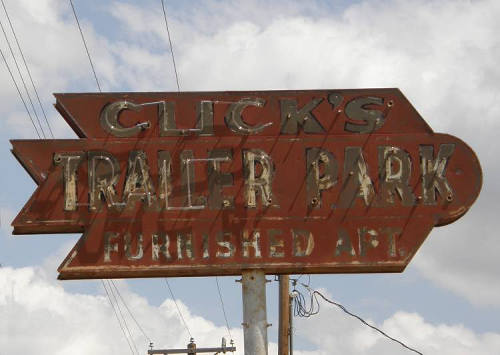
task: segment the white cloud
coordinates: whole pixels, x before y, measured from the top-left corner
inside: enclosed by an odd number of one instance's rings
[[[122,354],[130,351],[103,291],[98,295],[69,293],[60,284],[49,280],[40,274],[41,270],[36,268],[26,268],[16,269],[5,267],[0,269],[0,349],[7,354],[35,353],[40,354]],[[314,348],[308,351],[295,350],[296,354],[330,354],[334,351],[343,354],[400,354],[405,352],[401,346],[386,339],[330,305],[323,303],[319,315],[306,320],[300,319],[295,322],[295,337],[305,338]],[[450,325],[442,324],[435,325],[427,323],[421,316],[415,313],[398,312],[378,326],[389,334],[405,342],[426,354],[491,354],[500,352],[500,333],[476,333],[459,324]],[[150,305],[145,299],[130,291],[124,282],[115,281],[128,306],[145,332],[153,341],[156,348],[186,347],[188,336],[180,319],[174,301],[167,299],[158,307]],[[225,328],[193,314],[182,302],[177,301],[182,313],[199,346],[215,346],[226,333]],[[149,344],[127,314],[127,323],[140,353],[144,353]],[[242,329],[231,329],[239,354],[243,354]],[[270,344],[270,353],[276,353],[276,344]]]
[[[452,225],[434,231],[424,245],[414,261],[417,267],[423,274],[437,285],[448,288],[464,297],[474,304],[481,306],[500,307],[500,285],[498,271],[498,248],[497,235],[493,232],[495,228],[495,221],[477,215],[475,220],[483,222],[478,225],[472,221],[468,221],[466,217]],[[470,212],[474,215],[481,213],[478,209]],[[494,220],[494,216],[487,215]]]
[[[122,354],[130,351],[118,325],[108,301],[104,295],[92,295],[68,293],[61,284],[49,281],[42,270],[35,268],[14,269],[9,267],[0,268],[0,347],[2,354],[22,354],[26,353],[49,354]],[[147,300],[129,291],[125,283],[115,282],[135,317],[148,336],[152,339],[156,348],[164,348],[185,347],[189,338],[179,318],[174,302],[168,298],[158,308],[148,304]],[[226,336],[225,327],[218,327],[209,321],[192,314],[182,302],[178,301],[179,307],[199,346],[215,346],[214,339],[218,344],[222,336]],[[133,335],[133,339],[140,353],[144,353],[149,345],[147,341],[127,314],[122,304],[122,311],[127,318],[127,323]],[[240,329],[231,329],[237,344],[243,344]]]

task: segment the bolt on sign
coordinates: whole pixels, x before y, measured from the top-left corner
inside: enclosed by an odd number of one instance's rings
[[[148,93],[56,94],[57,109],[80,138],[63,140],[12,140],[13,153],[39,186],[13,222],[14,234],[49,233],[84,233],[59,268],[60,279],[216,275],[235,275],[249,269],[262,269],[271,274],[374,272],[402,272],[433,227],[448,224],[465,214],[479,194],[482,182],[481,168],[476,155],[464,142],[450,135],[434,133],[398,89],[364,89],[356,90]]]

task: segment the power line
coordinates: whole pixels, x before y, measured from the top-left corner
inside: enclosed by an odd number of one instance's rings
[[[301,274],[296,280],[292,279],[291,280],[294,284],[298,283],[299,280],[305,275],[307,274]],[[310,284],[311,279],[311,275],[307,273],[308,279],[307,285],[309,286]]]
[[[102,92],[91,56],[87,46],[83,32],[81,28],[75,8],[73,4],[72,0],[69,1],[77,24],[89,61],[99,92]],[[162,0],[162,6],[170,47],[178,91],[180,91],[179,77],[178,76],[173,49],[164,3]],[[166,283],[180,317],[191,339],[192,335],[179,307],[169,283],[167,279],[165,278]],[[151,342],[149,337],[146,334],[133,315],[121,296],[113,281],[111,281],[118,295],[127,309],[132,318],[147,339]],[[110,284],[109,285],[111,293],[115,299],[116,304],[120,314],[123,319],[124,325],[130,336],[130,331],[128,328],[115,295]],[[123,332],[128,341],[125,331],[119,319],[108,292],[106,288],[105,289],[116,316],[119,322]],[[226,315],[223,307],[225,319],[229,334],[230,334]],[[132,342],[134,349],[136,345]],[[104,282],[101,280],[103,282],[103,286],[105,286]],[[132,348],[129,343],[132,352]],[[220,289],[219,294],[220,296]]]
[[[9,15],[7,9],[5,5],[4,0],[1,0],[2,5],[14,37],[19,51],[30,80],[36,96],[38,102],[44,117],[45,121],[50,132],[52,138],[54,138],[53,132],[51,128],[44,109],[42,104],[40,98],[30,71],[26,61],[22,50],[16,34]]]
[[[138,351],[134,341],[130,330],[128,326],[125,318],[123,314],[117,298],[109,280],[107,280],[108,284],[108,286],[115,301],[116,306],[123,321],[124,326],[126,330],[131,343],[135,349],[135,353],[139,354],[138,353]]]
[[[295,287],[296,283],[294,279],[293,284],[294,287],[292,291],[294,301],[293,306],[293,315],[297,317],[308,318],[319,313],[320,309],[319,303],[316,297],[315,298],[311,292],[310,294],[309,303],[307,303],[306,297],[299,291]]]
[[[177,91],[180,92],[180,83],[175,58],[171,36],[167,18],[165,5],[163,0],[161,0],[163,15],[168,38],[171,55],[176,81]],[[230,338],[232,341],[232,338],[223,300],[218,279],[216,276],[216,281],[220,302],[226,325],[227,330]],[[167,279],[165,278],[168,287],[177,309],[180,316],[185,326],[187,331],[191,338],[192,338],[191,334],[183,317],[178,306]]]
[[[101,279],[101,281],[106,292],[109,301],[111,305],[116,318],[119,324],[123,334],[132,353],[133,354],[134,354],[134,350],[132,349],[132,345],[127,334],[123,324],[123,320],[120,318],[113,302],[110,295],[111,289],[111,287],[108,280],[105,281],[108,282],[107,287],[105,282]],[[110,288],[109,293],[108,291],[108,287]]]
[[[105,283],[101,278],[101,281],[104,287],[109,300],[124,336],[126,339],[132,354],[136,353],[139,354],[137,348],[134,342],[129,328],[128,327],[126,320],[123,314],[117,298],[113,289],[113,285],[116,291],[116,292],[129,313],[136,324],[150,342],[149,336],[148,338],[143,329],[139,324],[126,304],[113,281],[107,280],[109,289],[109,293],[107,289]],[[75,8],[72,1],[73,0],[69,0],[81,37],[82,41],[84,45],[99,92],[102,92],[92,59],[91,58],[82,29],[81,28]],[[115,301],[116,307],[119,311],[117,312],[113,303],[111,299],[110,292],[113,297]],[[118,316],[118,312],[120,314],[121,318]]]
[[[38,124],[43,137],[46,138],[45,133],[44,131],[33,103],[22,74],[17,61],[15,54],[13,50],[6,32],[2,22],[0,20],[0,26],[3,33],[8,46],[10,52],[14,61],[17,71],[22,83],[27,96]]]
[[[136,319],[131,311],[127,305],[127,304],[123,298],[116,285],[112,279],[111,282],[111,283],[115,289],[120,299],[131,317],[134,321],[137,326],[149,343],[152,343],[150,338],[147,335],[141,326]]]
[[[372,325],[367,322],[361,317],[353,313],[348,310],[341,304],[336,302],[329,299],[320,292],[316,290],[311,289],[308,285],[300,284],[304,287],[309,291],[311,299],[311,305],[317,304],[317,309],[315,310],[313,305],[310,310],[312,310],[314,315],[319,312],[319,303],[316,297],[316,295],[320,296],[323,300],[330,304],[334,305],[340,309],[345,313],[357,319],[365,325],[374,330],[378,332],[385,337],[399,344],[408,350],[409,350],[418,354],[423,355],[421,352],[407,345],[401,341],[397,339],[390,336],[386,333],[380,329]],[[294,289],[295,295],[300,294],[300,292]],[[296,302],[300,302],[300,298],[295,297]],[[313,315],[310,314],[306,316]]]
[[[81,28],[75,8],[73,4],[72,0],[69,0],[78,28],[85,48],[90,64],[93,73],[99,92],[102,92],[94,66],[94,65],[91,58],[83,32]]]
[[[132,354],[134,354],[134,352],[130,343],[129,339],[126,334],[121,321],[116,310],[106,286],[105,282],[101,278],[101,282],[107,295],[109,301],[115,315],[115,317],[117,320],[124,336],[130,349]]]
[[[162,7],[164,18],[164,20],[167,32],[169,43],[171,54],[174,69],[176,80],[178,92],[180,92],[180,87],[178,74],[175,59],[172,42],[168,24],[166,12],[164,2],[164,0],[161,0]]]
[[[173,66],[176,79],[177,89],[180,93],[180,87],[178,74],[175,59],[172,42],[169,29],[164,0],[161,0],[163,14],[165,25],[167,32],[169,43]],[[191,333],[177,303],[176,299],[173,293],[167,278],[164,278],[165,281],[178,312],[179,315],[190,338],[193,338]]]
[[[164,278],[164,279],[169,290],[171,296],[177,309],[177,311],[183,323],[186,330],[190,337],[191,338],[193,338],[188,326],[187,325],[187,324],[178,305],[175,297],[173,293],[167,278]]]
[[[41,137],[30,113],[23,97],[15,79],[8,63],[4,54],[2,50],[0,48],[0,53],[4,61],[6,67],[9,73],[15,87],[21,100],[35,131],[39,139],[41,139]]]
[[[221,292],[220,287],[218,280],[218,279],[217,275],[215,278],[219,296],[220,301],[226,325],[227,330],[230,338],[231,340],[233,339],[231,334],[229,325],[225,310],[225,308]]]
[[[15,54],[13,50],[2,22],[0,20],[0,27],[3,33],[8,46],[10,52],[14,61],[16,67],[20,78],[27,96],[32,108],[34,114],[39,126],[43,137],[46,138],[45,134],[37,113],[34,106],[30,95],[25,82],[22,74],[16,59]],[[26,108],[29,112],[27,105]]]

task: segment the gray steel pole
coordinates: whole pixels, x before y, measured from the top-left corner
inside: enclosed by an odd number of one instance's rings
[[[293,355],[293,318],[294,314],[293,309],[293,304],[294,298],[291,294],[289,297],[289,355]]]
[[[268,355],[268,350],[267,327],[268,329],[266,310],[266,282],[265,273],[261,270],[254,270],[250,271],[243,271],[242,276],[243,321],[244,339],[244,355]]]

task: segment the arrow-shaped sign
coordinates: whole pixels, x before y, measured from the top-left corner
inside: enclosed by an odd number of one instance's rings
[[[481,186],[481,168],[473,151],[463,142],[452,136],[434,133],[397,89],[190,93],[56,94],[56,107],[81,138],[74,140],[12,140],[14,154],[38,184],[37,190],[13,222],[14,234],[84,232],[83,236],[59,268],[60,279],[85,278],[216,275],[240,274],[243,269],[262,268],[268,273],[396,272],[403,270],[433,227],[453,222],[467,211],[478,196]]]

